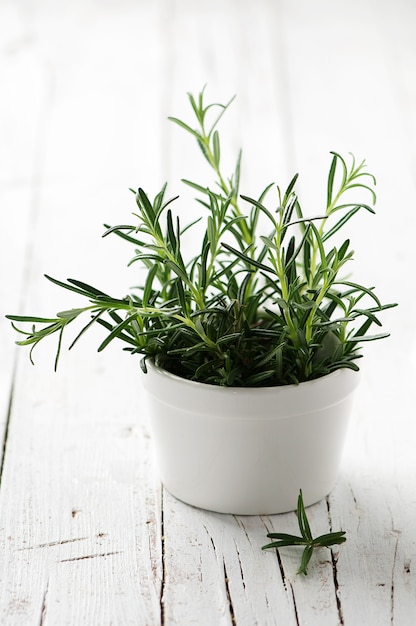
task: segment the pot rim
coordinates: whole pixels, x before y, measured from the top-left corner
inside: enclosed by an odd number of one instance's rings
[[[278,390],[283,393],[301,388],[306,391],[308,387],[312,388],[324,384],[328,384],[332,378],[334,382],[338,377],[347,376],[354,377],[355,381],[354,388],[358,383],[362,373],[348,368],[339,368],[329,374],[305,381],[283,385],[263,386],[225,386],[191,380],[172,373],[154,363],[153,359],[149,359],[146,363],[147,367],[156,375],[164,378],[172,383],[176,383],[194,390],[198,388],[208,390],[212,393],[246,394],[246,393],[263,395],[269,393],[275,392]],[[148,377],[148,374],[143,375]]]

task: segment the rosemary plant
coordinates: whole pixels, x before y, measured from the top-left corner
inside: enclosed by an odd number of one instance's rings
[[[349,238],[342,238],[340,246],[333,243],[350,220],[361,210],[374,213],[376,179],[352,155],[348,161],[333,151],[326,188],[326,202],[321,214],[313,218],[305,217],[295,191],[297,174],[284,191],[271,183],[256,199],[239,193],[241,152],[230,178],[222,173],[220,139],[217,125],[230,104],[205,104],[203,90],[196,98],[189,96],[194,122],[190,125],[176,118],[169,119],[194,137],[217,180],[213,189],[184,179],[198,194],[199,219],[183,226],[172,199],[166,199],[166,184],[152,201],[142,188],[133,191],[136,201],[135,223],[106,227],[103,237],[116,234],[134,249],[131,265],[141,264],[147,271],[143,284],[124,297],[116,297],[79,280],[62,281],[46,276],[51,282],[82,297],[84,304],[51,317],[8,315],[18,333],[24,335],[18,344],[31,346],[30,355],[37,344],[53,334],[57,336],[55,367],[58,363],[64,332],[77,318],[88,317],[69,345],[70,349],[91,326],[98,324],[107,332],[98,350],[102,350],[115,339],[121,340],[129,353],[142,355],[141,364],[145,372],[147,359],[182,377],[217,385],[234,386],[270,386],[296,383],[326,375],[339,368],[356,369],[362,342],[387,337],[386,333],[369,334],[370,327],[381,326],[379,312],[394,305],[381,303],[374,290],[345,278],[344,267],[354,257]],[[202,220],[204,225],[199,252],[189,259],[182,243],[184,234]],[[353,199],[354,192],[361,192],[366,202]]]
[[[277,540],[261,547],[263,550],[268,549],[277,549],[288,546],[300,546],[304,547],[301,559],[301,563],[297,573],[307,575],[307,568],[311,559],[314,549],[322,547],[326,547],[330,548],[334,545],[343,544],[346,540],[345,531],[340,531],[332,532],[313,538],[311,531],[309,522],[304,507],[302,491],[300,490],[298,498],[297,509],[297,516],[299,528],[301,536],[297,536],[284,533],[269,533],[266,537]]]

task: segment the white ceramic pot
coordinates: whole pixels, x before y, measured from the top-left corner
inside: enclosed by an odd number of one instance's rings
[[[344,368],[321,378],[296,385],[256,388],[227,388],[189,381],[171,374],[148,362],[148,373],[142,377],[148,400],[150,424],[161,479],[168,491],[188,504],[218,512],[244,515],[275,514],[296,509],[298,490],[302,489],[305,507],[327,496],[335,485],[351,410],[353,394],[359,380],[357,373]]]

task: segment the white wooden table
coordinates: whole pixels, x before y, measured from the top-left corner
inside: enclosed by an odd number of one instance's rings
[[[414,236],[416,224],[416,4],[411,0],[313,0],[211,0],[207,3],[188,0],[75,0],[71,2],[4,0],[0,1],[0,478],[0,622],[6,626],[251,625],[412,626],[416,623],[416,481]],[[207,82],[207,97],[222,101],[238,94],[224,126],[223,150],[231,164],[240,144],[245,154],[243,192],[254,195],[273,179],[283,185],[299,170],[304,203],[314,212],[323,198],[330,150],[356,153],[378,177],[378,215],[358,218],[353,233],[357,272],[387,300],[398,300],[401,306],[383,318],[392,338],[367,347],[361,384],[339,481],[329,498],[307,510],[315,533],[345,529],[348,539],[339,552],[324,550],[313,557],[308,577],[297,576],[298,551],[261,552],[268,531],[296,532],[295,513],[266,517],[233,517],[196,510],[177,501],[161,488],[154,465],[139,385],[138,362],[114,345],[97,356],[99,330],[73,352],[64,354],[57,374],[53,373],[52,345],[39,348],[33,368],[24,350],[17,350],[5,313],[54,313],[77,302],[48,283],[42,274],[83,279],[121,296],[135,281],[135,270],[124,268],[131,255],[120,240],[101,240],[102,224],[126,222],[135,208],[129,188],[143,186],[153,195],[167,179],[172,194],[182,193],[186,212],[189,200],[178,179],[203,177],[192,142],[166,120],[167,115],[187,115],[186,91],[197,92]]]

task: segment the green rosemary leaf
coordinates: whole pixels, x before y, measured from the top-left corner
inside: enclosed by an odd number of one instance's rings
[[[356,206],[347,213],[328,231],[325,234],[322,238],[322,241],[325,242],[337,232],[360,210],[361,206]]]
[[[273,378],[275,374],[275,369],[265,370],[256,374],[254,374],[245,378],[246,386],[259,386],[267,380]]]
[[[331,203],[332,203],[333,191],[334,178],[336,170],[337,160],[337,158],[334,154],[329,171],[328,177],[327,194],[327,207],[330,207]]]
[[[154,225],[155,221],[156,214],[153,207],[151,202],[142,188],[139,188],[137,194],[137,202],[140,208],[142,208],[150,223],[150,224]]]
[[[288,186],[285,192],[283,199],[282,204],[285,205],[293,190],[298,179],[299,175],[298,173],[293,176],[293,177]]]
[[[15,315],[11,314],[5,315],[6,319],[13,321],[33,323],[51,323],[56,322],[56,318],[48,318],[36,316]]]
[[[57,313],[57,317],[69,320],[74,319],[80,315],[81,313],[85,312],[85,308],[79,308],[75,309],[72,309],[64,311],[63,311]]]
[[[99,317],[104,314],[104,310],[100,310],[96,315],[92,316],[91,320],[87,323],[77,335],[68,348],[70,350],[74,347],[77,342],[81,337],[91,326],[97,322]]]
[[[323,241],[320,233],[318,229],[314,223],[310,220],[310,227],[313,232],[315,244],[320,256],[321,264],[322,269],[326,269],[327,265],[327,256],[323,245]]]
[[[352,183],[345,186],[345,190],[347,190],[355,188],[361,188],[366,190],[369,191],[372,196],[373,202],[376,203],[376,195],[373,189],[367,185],[366,185],[362,183]]]
[[[301,542],[305,540],[301,537],[294,535],[286,533],[284,533],[272,532],[267,534],[268,539],[269,538],[282,540],[297,541]]]
[[[186,179],[182,179],[181,183],[182,182],[188,186],[196,190],[201,193],[208,194],[209,189],[208,188],[198,184]]]
[[[154,279],[158,272],[158,265],[153,265],[150,269],[148,274],[146,280],[143,292],[142,305],[145,309],[148,306],[150,297],[152,292],[153,284]]]
[[[218,131],[213,132],[213,152],[215,164],[218,168],[219,167],[220,161],[220,143]]]
[[[129,326],[132,321],[136,318],[136,312],[125,318],[120,324],[119,324],[112,328],[112,330],[106,338],[100,345],[98,348],[98,352],[101,352],[115,337],[119,336],[122,330]],[[99,322],[103,322],[103,320],[98,320]]]
[[[248,255],[241,252],[223,241],[222,245],[225,249],[231,252],[236,256],[247,262],[249,264],[263,270],[267,272],[273,272],[273,269],[263,264],[258,262],[254,259],[250,258]]]
[[[273,349],[264,356],[260,360],[256,360],[256,366],[257,368],[262,367],[274,359],[275,359],[278,354],[281,354],[285,343],[281,343],[273,348]]]
[[[303,502],[303,495],[301,489],[298,497],[297,512],[299,527],[303,538],[308,541],[312,541],[312,536],[308,520],[306,514]]]
[[[95,296],[97,292],[88,290],[85,286],[79,287],[74,284],[70,284],[72,279],[68,279],[68,284],[53,278],[45,274],[45,277],[50,281],[56,285],[63,288],[88,297]]]
[[[347,341],[350,343],[357,343],[373,341],[389,337],[391,335],[388,333],[378,333],[380,334],[370,335],[356,335],[349,337]]]
[[[276,226],[276,222],[275,219],[272,214],[261,202],[247,196],[241,194],[241,198],[245,201],[251,204],[257,208],[263,213],[267,216],[274,226]]]
[[[241,161],[242,159],[242,150],[240,150],[238,156],[235,168],[233,181],[233,185],[232,194],[236,197],[238,196],[240,184]]]
[[[169,259],[168,258],[165,262],[166,265],[171,268],[174,272],[185,284],[189,284],[189,278],[185,270],[181,267],[175,262]]]
[[[200,139],[200,137],[199,133],[181,120],[177,118],[169,116],[168,119],[169,120],[173,122],[185,130],[189,133],[193,135],[196,139]]]
[[[72,284],[79,288],[79,289],[84,290],[85,294],[88,295],[108,297],[108,295],[92,286],[81,281],[69,278],[68,283]]]
[[[278,549],[282,547],[291,546],[300,546],[304,545],[304,540],[301,538],[292,537],[289,535],[287,539],[284,539],[272,542],[261,547],[263,550],[270,549],[274,549],[272,548]]]
[[[298,574],[302,574],[307,575],[307,568],[311,559],[313,552],[313,546],[309,545],[307,545],[304,550],[303,552],[300,566],[297,572]]]
[[[341,163],[342,169],[342,177],[341,188],[344,188],[348,177],[348,169],[346,163],[344,159],[341,155],[334,151],[331,151],[331,154]],[[332,168],[332,163],[331,166]]]
[[[377,304],[381,311],[382,306],[380,301],[374,292],[372,288],[368,288],[353,282],[344,280],[342,281],[337,281],[333,282],[333,285],[343,285],[347,286],[352,287],[354,291],[362,292],[366,294],[372,298]]]
[[[313,546],[329,547],[333,545],[338,545],[346,542],[345,531],[339,531],[325,534],[318,537],[313,540]]]
[[[62,339],[64,330],[64,326],[63,324],[59,332],[57,348],[55,359],[54,368],[55,371],[57,371],[59,359],[61,351],[62,343]]]

